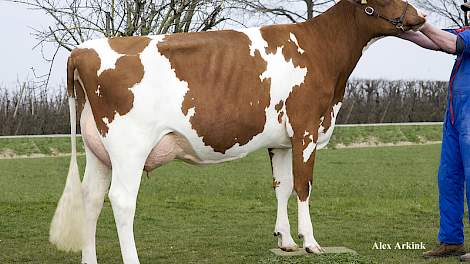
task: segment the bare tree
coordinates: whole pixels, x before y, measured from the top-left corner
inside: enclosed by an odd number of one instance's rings
[[[229,20],[230,0],[115,0],[9,0],[12,2],[25,5],[30,8],[44,13],[53,19],[53,23],[46,28],[33,28],[33,36],[39,41],[35,48],[41,48],[45,60],[50,63],[49,73],[39,76],[43,85],[47,86],[54,61],[59,49],[65,49],[70,51],[79,44],[90,39],[102,37],[127,36],[157,34],[196,31],[207,31],[217,26],[224,21]],[[44,47],[50,48],[51,44],[54,48],[54,52],[50,55],[45,55]]]
[[[464,2],[455,0],[416,0],[416,4],[421,8],[427,12],[432,13],[437,15],[444,20],[445,25],[449,27],[462,27],[466,25],[465,13],[461,10],[460,5]]]
[[[40,43],[54,43],[69,51],[86,40],[98,37],[126,36],[170,33],[194,31],[205,31],[213,28],[226,19],[223,12],[228,0],[165,0],[161,1],[135,0],[107,0],[103,1],[97,0],[12,0],[12,2],[20,3],[44,12],[54,20],[54,24],[45,29],[34,29],[34,35]]]
[[[57,44],[62,48],[70,50],[84,41],[92,38],[101,37],[144,35],[196,31],[206,31],[214,28],[222,22],[229,20],[241,23],[243,19],[237,20],[232,16],[242,16],[242,12],[260,13],[272,17],[286,18],[291,22],[299,22],[312,18],[333,4],[335,0],[290,0],[286,1],[272,0],[165,0],[158,1],[152,0],[75,0],[11,0],[11,2],[23,4],[33,9],[42,11],[52,18],[55,23],[44,29],[34,29],[34,35],[40,44],[49,43]],[[240,12],[231,12],[236,10]]]
[[[335,4],[335,0],[250,0],[238,0],[238,3],[245,5],[245,9],[250,12],[264,17],[274,22],[281,22],[285,21],[294,23],[297,22],[301,22],[310,19],[323,12],[328,8]]]

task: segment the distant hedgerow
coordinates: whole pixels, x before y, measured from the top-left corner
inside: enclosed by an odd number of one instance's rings
[[[336,123],[375,123],[441,121],[446,107],[447,82],[439,81],[408,81],[368,80],[356,79],[348,82],[342,107]],[[69,133],[69,123],[68,104],[64,88],[54,92],[36,86],[32,83],[24,83],[13,89],[0,88],[0,135],[24,135]]]

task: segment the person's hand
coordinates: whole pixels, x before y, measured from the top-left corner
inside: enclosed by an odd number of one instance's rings
[[[419,30],[419,31],[423,32],[423,33],[428,31],[433,27],[430,23],[426,21],[421,27]]]
[[[420,28],[419,27],[417,31],[419,31],[423,32],[423,30],[425,31],[429,29],[429,27],[433,27],[432,26],[426,19],[426,21]]]
[[[426,34],[426,32],[429,32],[433,27],[432,25],[427,22],[426,23],[422,25],[419,29],[419,31],[408,31],[401,33],[398,37],[412,42],[424,48],[432,50],[441,50],[441,48],[429,38]]]

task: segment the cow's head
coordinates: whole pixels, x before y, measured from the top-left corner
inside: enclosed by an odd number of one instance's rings
[[[416,8],[406,1],[400,0],[347,0],[354,4],[364,17],[363,21],[379,35],[396,35],[404,31],[413,30],[418,30],[426,21],[425,16],[420,12]]]

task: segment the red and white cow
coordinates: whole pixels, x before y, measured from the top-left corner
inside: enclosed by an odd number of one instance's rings
[[[278,237],[278,246],[286,251],[298,248],[291,235],[287,211],[288,198],[295,190],[298,203],[298,234],[303,240],[303,246],[308,252],[321,253],[322,249],[314,238],[308,205],[312,182],[312,173],[316,150],[325,146],[331,136],[347,80],[361,56],[364,47],[374,38],[387,35],[396,35],[405,30],[415,30],[426,21],[410,4],[401,0],[369,0],[369,4],[356,0],[342,0],[323,14],[307,22],[247,29],[139,37],[100,39],[85,42],[72,52],[68,61],[68,91],[71,114],[72,140],[72,158],[65,188],[51,225],[50,241],[62,250],[82,250],[82,263],[96,263],[95,238],[96,223],[102,207],[105,194],[109,190],[124,263],[139,263],[133,235],[133,222],[142,170],[150,171],[171,160],[178,159],[197,164],[217,163],[240,158],[260,148],[269,149],[273,169],[274,183],[278,205],[275,233]],[[80,116],[81,131],[85,142],[86,166],[84,180],[80,182],[76,159],[75,127],[76,99]]]

